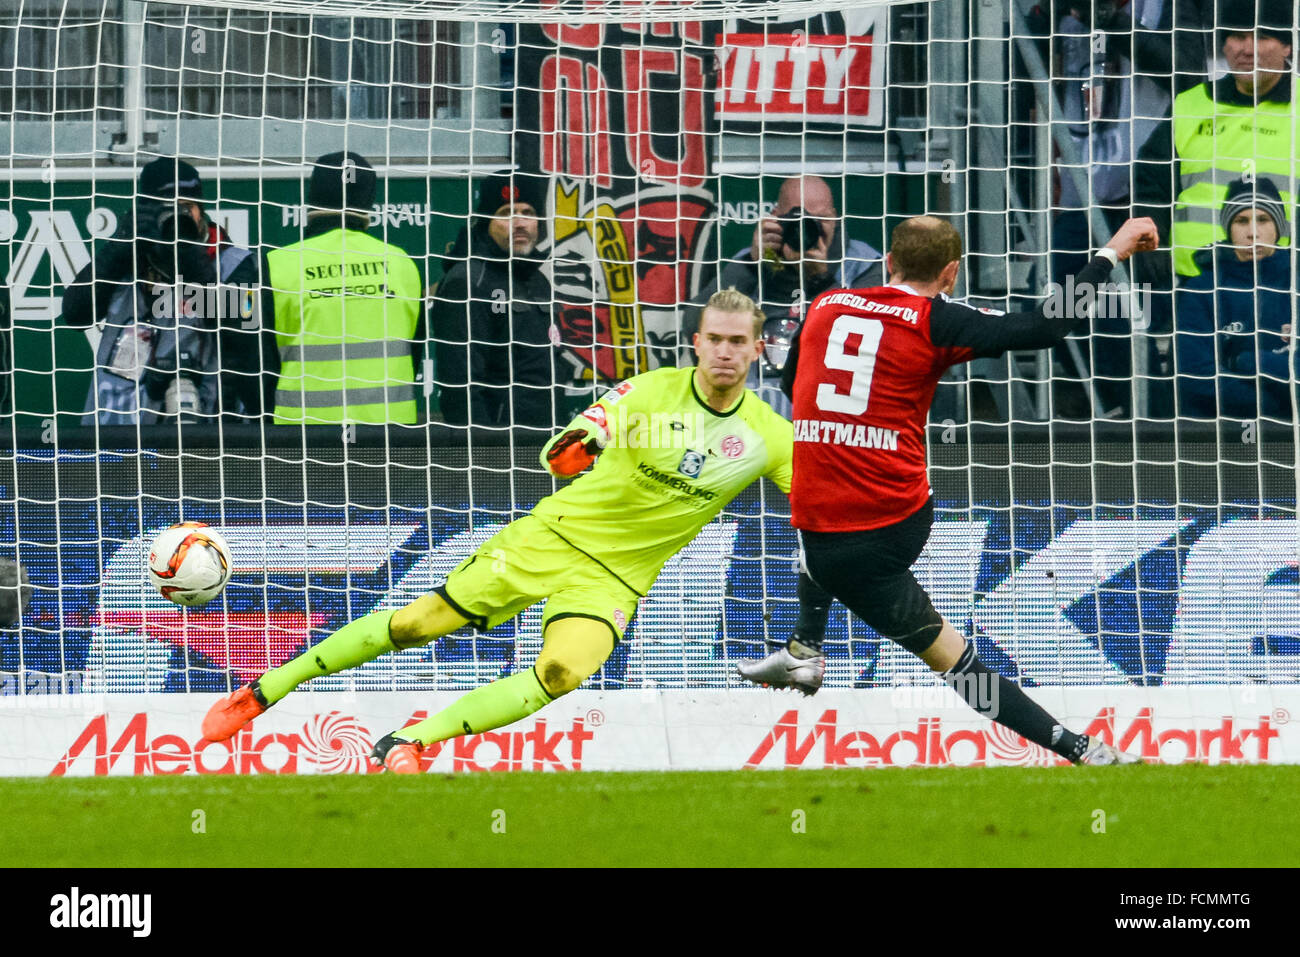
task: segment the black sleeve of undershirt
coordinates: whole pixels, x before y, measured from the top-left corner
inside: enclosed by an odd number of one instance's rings
[[[995,357],[1009,350],[1033,350],[1050,348],[1060,343],[1077,327],[1087,325],[1087,315],[1072,316],[1073,309],[1058,310],[1062,315],[1048,316],[1044,310],[1045,300],[1032,310],[1013,312],[1000,315],[986,313],[962,303],[936,298],[933,302],[930,319],[930,338],[934,346],[970,348],[979,357]],[[1073,277],[1073,288],[1096,286],[1106,281],[1113,267],[1109,259],[1095,255],[1082,270]]]

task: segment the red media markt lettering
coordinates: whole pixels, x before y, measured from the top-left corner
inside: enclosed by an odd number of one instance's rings
[[[377,770],[366,758],[373,743],[371,734],[348,717],[335,714],[310,718],[299,732],[258,734],[251,722],[232,740],[216,743],[169,733],[150,735],[148,713],[131,714],[120,731],[107,715],[93,716],[49,772],[52,777],[92,768],[95,776],[113,773],[172,775],[186,773],[223,774],[328,773],[373,773]],[[450,771],[581,770],[585,744],[595,737],[580,717],[563,726],[538,718],[528,730],[491,732],[459,737],[427,747],[421,760],[427,771],[440,756],[450,755]],[[427,715],[416,711],[406,724],[415,723]],[[320,733],[322,724],[333,730],[328,736]]]
[[[992,725],[988,729],[944,731],[940,716],[919,718],[915,730],[900,730],[882,738],[860,730],[840,731],[837,710],[828,708],[810,729],[800,729],[798,710],[785,711],[744,763],[750,769],[766,764],[790,768],[819,763],[825,767],[852,766],[964,765],[1066,763],[1059,758],[1018,738],[1008,742]],[[1117,732],[1113,707],[1100,710],[1085,732],[1123,750],[1137,753],[1150,762],[1268,762],[1271,742],[1280,735],[1267,715],[1259,716],[1254,727],[1246,726],[1232,717],[1223,717],[1217,728],[1175,728],[1155,732],[1153,709],[1143,708],[1123,730]]]

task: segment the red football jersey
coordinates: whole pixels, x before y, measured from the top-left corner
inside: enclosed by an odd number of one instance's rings
[[[791,501],[792,524],[799,529],[832,532],[874,529],[898,522],[922,507],[931,493],[926,470],[925,426],[937,383],[946,369],[975,356],[969,347],[938,347],[931,342],[931,301],[900,285],[829,292],[815,300],[802,327],[793,392],[794,450]]]

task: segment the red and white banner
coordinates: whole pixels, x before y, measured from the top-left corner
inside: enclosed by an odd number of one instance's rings
[[[426,770],[442,772],[523,770],[542,771],[1021,765],[1062,765],[1061,759],[971,712],[948,688],[937,686],[856,691],[827,689],[810,699],[759,690],[575,692],[516,725],[435,745],[425,755]],[[12,696],[0,699],[0,775],[55,776],[170,774],[373,773],[366,759],[374,742],[389,731],[417,721],[457,699],[458,693],[298,693],[256,720],[231,741],[218,744],[202,741],[198,726],[215,695]],[[1160,688],[1085,687],[1033,689],[1032,696],[1073,729],[1098,736],[1153,763],[1300,763],[1300,733],[1291,719],[1300,707],[1300,687],[1220,686]]]
[[[719,87],[715,92],[714,115],[721,120],[833,124],[875,126],[883,125],[885,44],[876,42],[877,32],[860,35],[808,35],[801,33],[725,33],[718,37]]]
[[[702,22],[572,23],[521,25],[517,71],[515,154],[520,167],[550,179],[545,268],[558,304],[558,343],[577,383],[616,382],[653,368],[676,365],[681,347],[680,306],[707,282],[704,264],[715,217],[707,109],[707,74],[710,44]]]

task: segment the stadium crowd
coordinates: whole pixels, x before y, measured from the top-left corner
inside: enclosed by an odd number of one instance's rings
[[[490,176],[479,184],[476,206],[434,281],[407,252],[371,234],[370,213],[379,183],[369,161],[340,151],[317,159],[309,178],[303,239],[285,248],[258,253],[240,248],[205,214],[204,185],[195,167],[178,158],[157,158],[140,173],[133,207],[63,294],[64,323],[100,331],[83,422],[107,425],[212,420],[282,424],[387,423],[551,429],[565,419],[568,366],[560,360],[559,309],[547,275],[547,203],[544,178],[521,171]],[[1130,214],[1155,220],[1163,251],[1129,267],[1129,280],[1154,293],[1141,342],[1155,388],[1147,412],[1154,417],[1288,418],[1294,180],[1300,173],[1290,0],[1073,0],[1035,9],[1065,126],[1055,162],[1050,272],[1054,282],[1074,273]],[[718,289],[732,287],[752,296],[767,317],[765,353],[749,383],[786,415],[790,408],[775,386],[787,347],[814,297],[828,290],[883,284],[882,255],[867,242],[848,236],[831,185],[816,175],[787,179],[754,229],[752,244],[719,263],[681,310],[680,343],[688,343],[702,304]],[[1083,347],[1056,348],[1057,379],[1092,383],[1084,417],[1127,417],[1135,414],[1134,326],[1119,310],[1099,311]]]
[[[1148,292],[1142,348],[1152,374],[1148,415],[1158,418],[1291,417],[1282,326],[1289,321],[1290,257],[1286,252],[1294,213],[1293,180],[1300,171],[1296,142],[1296,84],[1292,51],[1293,7],[1284,0],[1096,0],[1090,3],[1066,0],[1038,13],[1038,29],[1053,57],[1056,88],[1066,124],[1055,170],[1059,208],[1052,225],[1052,279],[1068,275],[1129,215],[1151,217],[1158,225],[1163,253],[1136,259],[1130,279]],[[1115,309],[1099,310],[1081,356],[1057,352],[1066,373],[1091,374],[1095,415],[1128,417],[1134,410],[1134,350],[1130,317]],[[1260,223],[1247,233],[1244,220]]]

